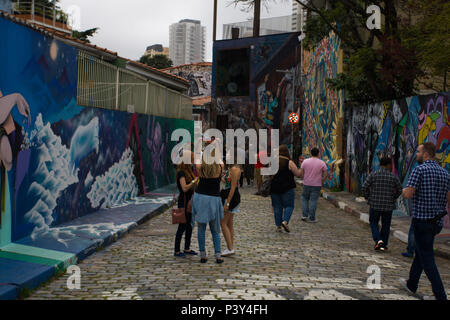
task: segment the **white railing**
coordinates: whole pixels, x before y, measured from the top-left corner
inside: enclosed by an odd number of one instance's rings
[[[71,28],[68,25],[68,15],[63,12],[56,4],[50,5],[46,5],[38,3],[34,0],[22,1],[18,0],[12,2],[13,13],[17,15],[23,15],[27,16],[27,20],[37,24],[52,28],[63,32],[70,33],[72,32]]]
[[[146,114],[169,118],[192,120],[192,100],[191,98],[176,91],[169,89],[132,72],[103,61],[81,50],[80,49],[78,57],[77,105],[101,108]]]

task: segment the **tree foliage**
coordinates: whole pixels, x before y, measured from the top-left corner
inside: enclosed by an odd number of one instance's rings
[[[429,0],[425,1],[409,0],[354,0],[324,1],[292,0],[297,2],[309,11],[305,31],[304,47],[311,50],[317,46],[319,42],[333,31],[341,40],[341,47],[344,51],[344,72],[335,78],[327,81],[332,88],[345,90],[347,99],[363,103],[393,99],[418,94],[420,84],[425,84],[429,88],[437,91],[446,89],[445,79],[450,67],[450,36],[450,3],[446,0]],[[366,12],[367,6],[376,5],[381,9],[382,21],[381,29],[368,30],[366,23],[371,14]],[[250,9],[253,5],[254,0],[231,0],[235,5],[241,4]],[[442,86],[436,86],[436,77],[443,79]],[[276,0],[262,0],[265,5]]]
[[[173,63],[171,59],[170,59],[165,55],[160,54],[156,54],[156,55],[149,57],[151,56],[144,55],[140,58],[139,62],[148,65],[157,69],[162,69],[169,68],[173,66]]]
[[[83,41],[89,43],[90,43],[89,37],[91,37],[100,29],[98,28],[94,28],[83,31],[78,31],[74,30],[72,33],[72,37]]]

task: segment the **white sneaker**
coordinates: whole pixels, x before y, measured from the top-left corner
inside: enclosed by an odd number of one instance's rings
[[[235,252],[236,251],[232,250],[225,249],[221,255],[223,257],[229,256],[235,254]]]

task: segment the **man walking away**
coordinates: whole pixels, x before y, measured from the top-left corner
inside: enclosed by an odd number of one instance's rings
[[[302,207],[303,215],[302,220],[314,223],[317,222],[315,215],[318,200],[322,186],[328,175],[327,165],[319,157],[319,148],[314,148],[310,151],[312,157],[303,161],[301,167],[301,177],[303,178]]]
[[[440,233],[443,227],[443,219],[446,213],[446,206],[450,201],[450,174],[435,161],[433,161],[436,151],[436,147],[433,143],[427,142],[420,145],[417,152],[416,158],[419,165],[412,172],[410,176],[406,187],[403,191],[403,197],[407,199],[412,199],[412,225],[415,241],[415,256],[410,271],[408,280],[401,279],[401,281],[407,291],[415,294],[417,290],[422,271],[424,271],[431,283],[433,293],[436,300],[447,300],[447,296],[434,258],[434,252],[433,248],[435,236]]]
[[[392,161],[390,157],[385,156],[380,161],[380,169],[370,174],[363,185],[362,190],[365,198],[367,199],[370,206],[369,218],[372,235],[375,245],[375,250],[386,251],[388,243],[393,210],[395,209],[395,202],[402,192],[402,187],[400,181],[392,172]],[[380,233],[379,225],[380,217],[382,226]]]

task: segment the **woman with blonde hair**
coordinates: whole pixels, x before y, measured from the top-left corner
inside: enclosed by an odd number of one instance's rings
[[[220,223],[224,216],[224,209],[221,201],[220,192],[220,185],[223,169],[223,162],[218,163],[211,161],[207,161],[207,154],[203,153],[202,158],[202,163],[195,166],[199,175],[199,183],[193,197],[192,204],[193,218],[192,223],[197,222],[198,228],[198,241],[201,259],[200,263],[207,263],[207,256],[205,246],[205,236],[207,223],[209,225],[214,245],[215,257],[217,263],[222,263],[221,252]],[[211,156],[214,158],[215,154],[213,149]]]
[[[174,256],[179,257],[185,257],[186,254],[193,255],[197,255],[198,253],[190,249],[192,230],[192,213],[188,211],[188,203],[191,199],[193,195],[197,180],[194,175],[192,167],[192,164],[186,164],[182,161],[177,167],[176,183],[179,191],[178,204],[178,208],[185,208],[186,220],[186,224],[179,224],[175,239],[175,249]],[[180,251],[181,240],[184,233],[185,233],[185,239],[184,252]],[[192,163],[194,157],[192,152],[188,151],[183,151],[190,154],[191,162]]]

